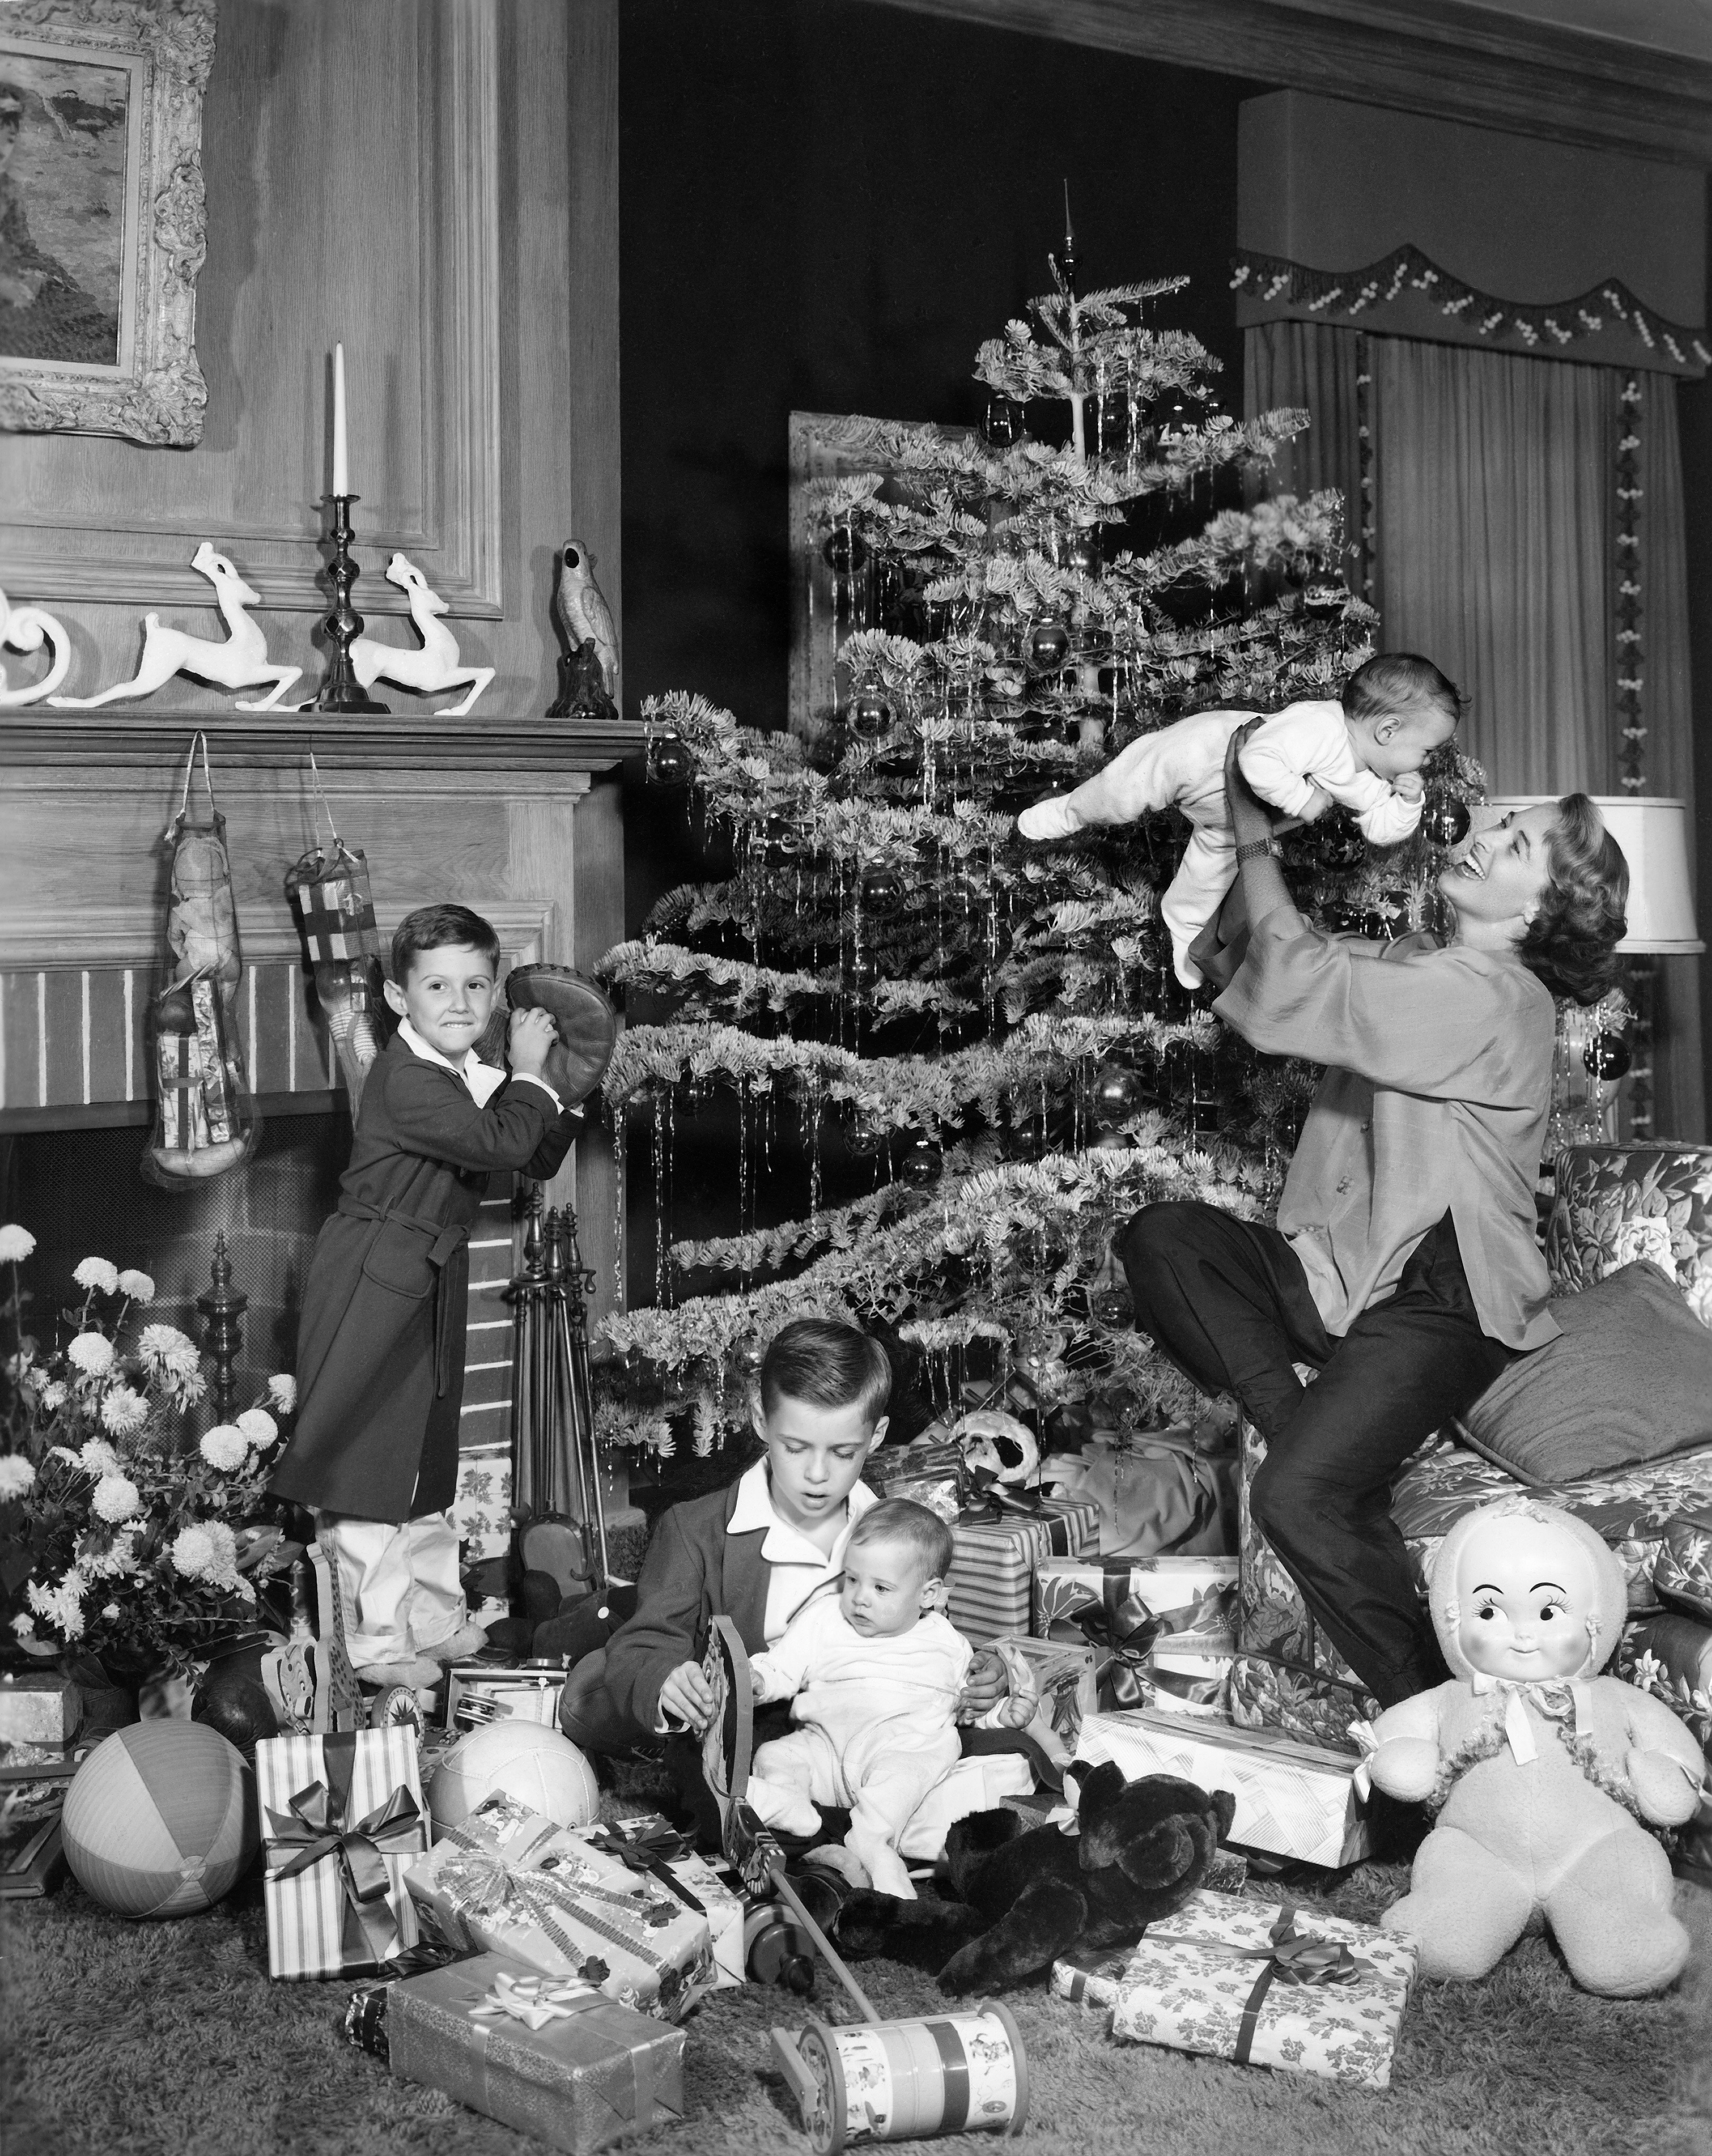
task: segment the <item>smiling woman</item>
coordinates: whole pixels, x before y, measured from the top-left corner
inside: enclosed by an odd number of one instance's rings
[[[1250,1493],[1256,1521],[1328,1634],[1374,1696],[1389,1705],[1442,1681],[1438,1647],[1420,1612],[1388,1492],[1397,1467],[1439,1424],[1470,1406],[1511,1358],[1555,1337],[1535,1230],[1534,1192],[1550,1100],[1555,993],[1595,999],[1609,984],[1627,894],[1627,865],[1585,795],[1528,808],[1484,833],[1440,884],[1456,922],[1448,944],[1411,936],[1383,950],[1319,934],[1295,911],[1271,847],[1272,818],[1243,782],[1233,748],[1226,774],[1252,938],[1247,962],[1216,1008],[1262,1052],[1302,1056],[1328,1065],[1293,1162],[1274,1228],[1239,1221],[1203,1204],[1147,1207],[1118,1240],[1142,1327],[1204,1389],[1234,1391],[1268,1446]]]

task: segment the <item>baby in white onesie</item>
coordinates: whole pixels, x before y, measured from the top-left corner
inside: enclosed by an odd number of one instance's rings
[[[1311,821],[1334,802],[1350,809],[1370,844],[1390,846],[1409,836],[1418,825],[1424,792],[1421,767],[1457,728],[1462,703],[1457,690],[1430,660],[1395,653],[1371,660],[1350,676],[1340,701],[1298,702],[1263,720],[1238,754],[1242,773],[1257,795],[1288,816]],[[1030,839],[1063,839],[1091,824],[1122,824],[1175,803],[1194,826],[1183,860],[1161,902],[1179,979],[1193,988],[1203,977],[1190,950],[1236,878],[1236,843],[1228,819],[1223,767],[1231,737],[1255,715],[1241,711],[1211,711],[1191,716],[1134,741],[1099,773],[1069,794],[1037,803],[1021,814],[1018,829]]]
[[[819,1804],[849,1805],[853,1815],[845,1846],[866,1869],[876,1889],[903,1898],[916,1898],[897,1842],[925,1794],[957,1764],[961,1750],[954,1716],[974,1653],[943,1613],[954,1547],[950,1528],[928,1508],[905,1499],[887,1499],[862,1512],[850,1532],[840,1592],[823,1591],[794,1616],[774,1646],[751,1658],[755,1702],[794,1697],[792,1732],[757,1748],[748,1796],[764,1823],[805,1836],[819,1830]]]

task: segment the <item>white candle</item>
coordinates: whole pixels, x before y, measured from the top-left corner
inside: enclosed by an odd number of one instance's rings
[[[342,342],[336,343],[334,359],[333,395],[332,492],[335,496],[350,494],[347,429],[345,374]]]

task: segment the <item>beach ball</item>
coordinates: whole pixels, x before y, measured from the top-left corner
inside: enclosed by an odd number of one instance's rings
[[[224,1897],[247,1869],[257,1848],[256,1805],[252,1774],[234,1746],[204,1723],[173,1719],[139,1722],[114,1732],[80,1765],[65,1799],[62,1824],[64,1846],[71,1871],[87,1893],[115,1912],[131,1917],[179,1916],[206,1909]]]
[[[599,1815],[599,1791],[594,1771],[584,1754],[560,1732],[536,1723],[503,1719],[472,1732],[448,1752],[433,1777],[429,1795],[430,1814],[436,1830],[460,1825],[486,1796],[502,1792],[562,1828],[591,1825]]]

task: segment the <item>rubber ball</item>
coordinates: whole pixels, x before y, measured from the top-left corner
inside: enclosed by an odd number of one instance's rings
[[[593,1768],[584,1753],[557,1729],[507,1718],[475,1730],[450,1749],[435,1772],[428,1794],[430,1813],[436,1831],[461,1825],[485,1797],[501,1792],[561,1827],[590,1825],[599,1815],[599,1790]]]
[[[86,1892],[116,1913],[135,1918],[174,1917],[206,1910],[223,1897],[248,1868],[257,1848],[257,1810],[253,1775],[234,1744],[205,1723],[173,1719],[137,1722],[113,1732],[80,1766],[68,1793],[62,1817],[64,1845],[71,1871]]]

